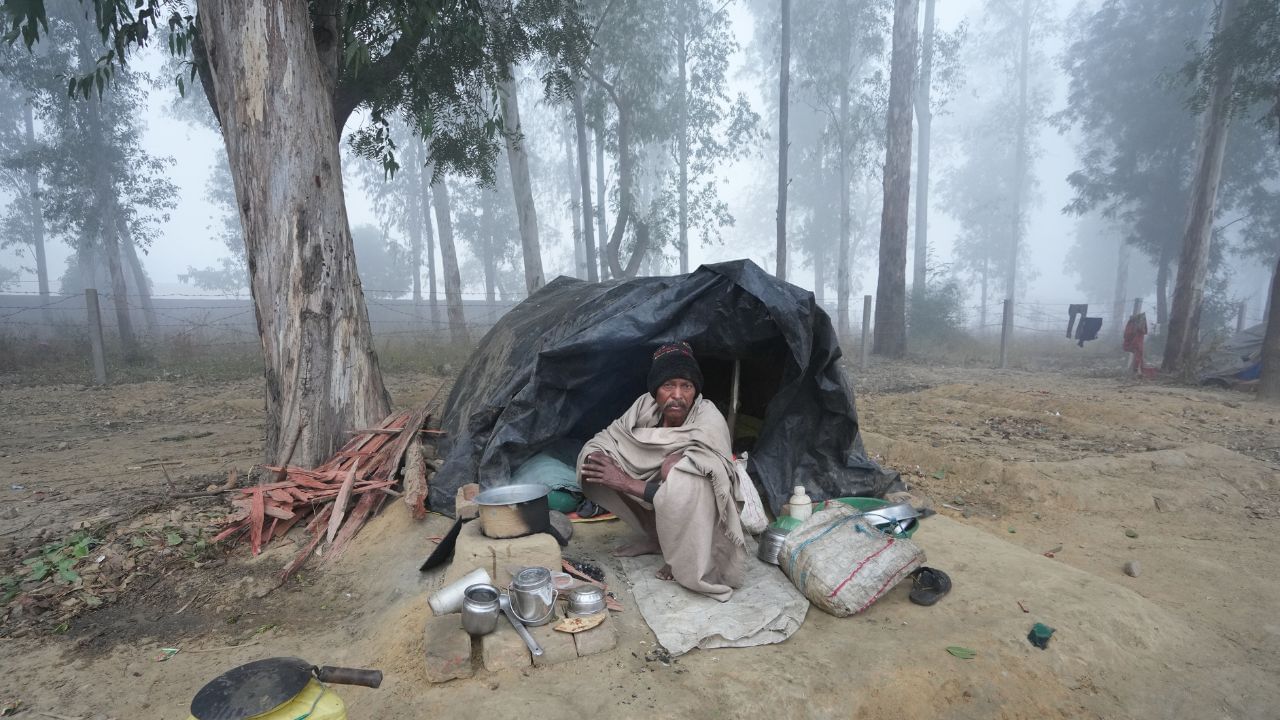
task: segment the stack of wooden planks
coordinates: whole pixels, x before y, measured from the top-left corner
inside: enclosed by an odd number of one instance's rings
[[[239,495],[230,502],[236,510],[224,520],[227,526],[214,537],[214,542],[247,537],[253,554],[258,555],[264,546],[303,523],[310,537],[296,557],[281,572],[282,581],[300,569],[322,541],[328,543],[325,558],[339,557],[367,520],[379,510],[389,497],[401,496],[419,520],[426,515],[427,467],[418,438],[421,433],[439,434],[421,430],[428,420],[427,407],[413,413],[395,413],[376,428],[360,431],[328,461],[313,469],[290,466],[264,468],[275,474],[274,481],[240,489]],[[403,491],[394,489],[401,481],[400,467],[406,456]]]

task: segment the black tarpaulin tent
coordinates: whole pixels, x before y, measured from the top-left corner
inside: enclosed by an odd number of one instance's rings
[[[565,438],[584,442],[618,416],[644,391],[652,351],[666,341],[687,340],[692,346],[705,374],[704,394],[727,414],[735,360],[740,368],[740,407],[734,449],[748,432],[754,436],[747,472],[760,483],[774,512],[780,511],[795,485],[804,485],[815,498],[883,494],[897,477],[868,459],[862,447],[852,391],[837,364],[841,354],[829,315],[818,306],[812,293],[774,278],[748,260],[703,266],[688,275],[590,283],[561,276],[504,315],[483,339],[453,386],[440,423],[448,438],[440,447],[444,463],[430,483],[429,504],[435,509],[451,513],[458,487],[472,481],[488,487],[508,482],[513,470],[548,446]]]

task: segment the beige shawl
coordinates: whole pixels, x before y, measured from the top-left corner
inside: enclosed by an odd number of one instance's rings
[[[736,474],[730,459],[732,454],[730,435],[725,419],[712,402],[699,395],[683,425],[679,427],[660,427],[661,411],[655,399],[648,393],[640,396],[624,414],[586,443],[576,460],[579,472],[586,457],[593,452],[602,451],[615,459],[626,473],[646,482],[657,479],[665,456],[680,451],[684,456],[677,468],[706,478],[711,484],[716,498],[718,523],[724,535],[736,546],[745,547],[735,482]]]

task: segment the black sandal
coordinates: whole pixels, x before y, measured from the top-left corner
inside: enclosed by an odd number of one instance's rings
[[[934,568],[922,566],[912,573],[913,583],[909,598],[913,603],[924,606],[931,606],[936,603],[951,590],[952,583],[948,575],[944,572]]]

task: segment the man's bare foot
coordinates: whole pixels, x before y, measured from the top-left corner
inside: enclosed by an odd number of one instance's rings
[[[659,579],[669,581],[674,579],[671,569],[669,564],[664,564],[654,575]]]
[[[612,555],[616,557],[634,557],[660,553],[660,545],[656,538],[646,538],[631,544],[619,546],[612,551]]]

